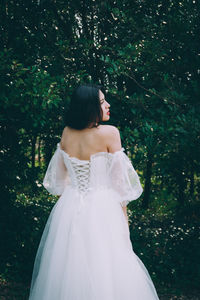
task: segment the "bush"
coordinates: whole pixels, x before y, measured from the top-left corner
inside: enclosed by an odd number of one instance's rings
[[[175,286],[178,288],[195,289],[199,289],[200,273],[200,268],[199,264],[200,256],[200,239],[199,234],[200,226],[199,217],[196,212],[199,211],[199,204],[189,206],[173,214],[157,214],[151,208],[145,211],[140,208],[140,203],[138,202],[137,204],[133,203],[130,218],[130,235],[134,250],[144,263],[156,284],[166,286]]]

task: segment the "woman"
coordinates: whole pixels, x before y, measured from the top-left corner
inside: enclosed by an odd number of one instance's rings
[[[148,272],[142,262],[133,251],[130,239],[126,206],[129,202],[138,198],[143,190],[138,176],[124,150],[121,145],[120,135],[117,127],[106,125],[98,125],[102,121],[107,121],[110,117],[110,105],[106,100],[101,87],[93,85],[82,85],[76,89],[72,97],[67,118],[67,125],[64,129],[60,142],[49,164],[43,183],[46,189],[54,195],[61,195],[52,210],[44,230],[35,261],[29,300],[141,300],[152,300],[159,299]]]

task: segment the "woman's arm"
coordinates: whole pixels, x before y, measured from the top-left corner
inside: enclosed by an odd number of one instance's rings
[[[127,220],[128,226],[129,226],[128,218],[127,211],[127,206],[123,206],[122,209]]]
[[[118,151],[122,148],[120,134],[119,130],[116,127],[108,125],[107,127],[108,129],[109,134],[107,136],[109,137],[107,143],[107,147],[109,151],[110,152],[112,153]],[[122,209],[127,220],[128,226],[129,226],[127,211],[127,206],[122,206]]]

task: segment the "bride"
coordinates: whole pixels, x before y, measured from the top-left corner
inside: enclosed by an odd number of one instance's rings
[[[134,253],[130,239],[127,213],[126,208],[128,203],[139,198],[143,190],[138,175],[135,170],[121,145],[120,134],[116,127],[108,125],[99,125],[100,122],[110,120],[110,105],[107,101],[101,87],[94,85],[81,85],[73,92],[66,120],[66,126],[63,131],[60,142],[50,162],[44,178],[43,185],[51,194],[60,196],[53,208],[46,224],[37,252],[34,265],[29,300],[154,300],[158,299],[154,285],[146,268],[138,256]]]

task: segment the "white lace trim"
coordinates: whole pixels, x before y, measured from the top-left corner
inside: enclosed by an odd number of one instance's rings
[[[67,152],[61,149],[60,144],[59,142],[57,145],[57,148],[62,152],[68,156],[68,158],[72,159],[73,160],[84,162],[89,162],[94,158],[100,156],[107,156],[105,155],[111,156],[115,156],[113,155],[120,153],[118,152],[123,152],[126,150],[123,147],[119,150],[113,153],[107,152],[98,152],[91,155],[89,160],[82,160],[75,157],[70,156]]]

